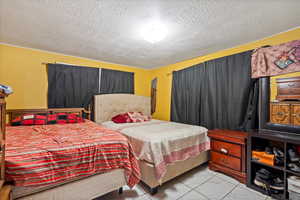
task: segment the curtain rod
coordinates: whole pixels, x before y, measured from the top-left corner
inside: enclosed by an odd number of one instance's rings
[[[258,48],[264,48],[273,47],[270,45],[264,45],[262,46],[257,48],[257,49],[253,49],[253,51],[256,51]],[[172,73],[177,71],[178,70],[173,70],[175,71],[172,71],[168,73],[167,72],[167,76],[173,75],[172,74]]]
[[[43,62],[41,63],[42,65],[55,64],[69,65],[76,66],[90,67],[95,68],[101,68],[99,66],[95,66],[81,65],[69,63],[57,62],[50,63],[46,62]]]
[[[174,70],[172,71],[168,73],[167,72],[167,76],[173,75],[172,74],[172,73],[177,71],[178,70]]]
[[[70,65],[74,65],[78,66],[80,65],[68,63],[58,62],[51,63],[45,62],[40,63],[44,65],[51,64],[59,64]]]

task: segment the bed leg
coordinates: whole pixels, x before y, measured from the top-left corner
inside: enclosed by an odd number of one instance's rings
[[[151,195],[155,195],[158,191],[158,187],[153,187],[155,188],[150,188],[150,193]]]
[[[118,191],[119,194],[122,194],[123,192],[123,187],[120,187]]]

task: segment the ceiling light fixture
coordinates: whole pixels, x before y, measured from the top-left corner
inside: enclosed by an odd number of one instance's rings
[[[151,43],[155,43],[160,41],[164,39],[167,33],[167,30],[165,26],[159,21],[154,21],[144,26],[141,31],[142,36],[144,39],[145,40]]]

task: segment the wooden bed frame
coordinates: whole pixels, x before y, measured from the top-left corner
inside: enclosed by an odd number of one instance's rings
[[[32,187],[25,189],[20,187],[12,186],[12,198],[20,200],[46,200],[53,199],[57,200],[72,199],[89,200],[103,195],[109,192],[119,189],[119,193],[122,193],[122,188],[126,183],[123,169],[118,169],[102,174],[97,174],[87,177],[75,179],[63,184],[58,184],[53,186],[43,187],[36,188]],[[90,113],[83,108],[43,108],[41,109],[10,109],[6,110],[6,115],[8,115],[8,125],[16,117],[25,114],[50,114],[62,112],[69,113],[77,113],[82,116],[86,113],[89,119]]]
[[[80,116],[84,116],[84,114],[87,114],[87,119],[90,119],[90,111],[88,111],[83,108],[42,108],[38,109],[7,109],[6,111],[6,115],[8,115],[8,124],[10,125],[12,120],[21,115],[28,114],[47,114],[45,115],[51,114],[63,112],[68,113],[76,113],[80,115]]]

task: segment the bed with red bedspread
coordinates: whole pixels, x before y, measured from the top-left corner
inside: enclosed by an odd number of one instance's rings
[[[125,136],[117,132],[98,125],[86,119],[83,123],[69,124],[42,125],[24,126],[7,126],[6,133],[6,177],[8,181],[12,181],[16,186],[45,186],[53,184],[61,183],[70,179],[90,176],[95,174],[104,173],[116,169],[124,169],[127,184],[131,187],[138,183],[140,179],[140,172],[139,167],[131,146]]]

